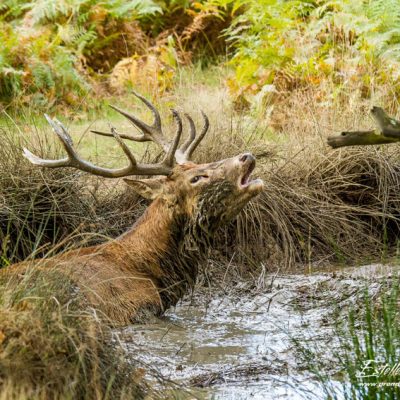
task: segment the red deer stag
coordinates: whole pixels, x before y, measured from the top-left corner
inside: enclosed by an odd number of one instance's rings
[[[204,260],[216,229],[232,220],[251,199],[262,191],[263,183],[260,179],[250,180],[250,175],[255,167],[255,157],[250,153],[244,153],[232,158],[206,164],[196,164],[189,161],[194,151],[206,134],[210,122],[203,112],[204,126],[200,134],[196,134],[195,124],[189,115],[185,115],[191,128],[187,140],[179,147],[182,131],[182,120],[176,111],[172,110],[177,126],[176,134],[170,143],[163,133],[160,114],[152,104],[140,95],[135,94],[151,111],[154,117],[153,125],[149,125],[127,112],[113,107],[141,131],[141,136],[119,135],[113,127],[111,133],[95,132],[107,136],[113,136],[127,157],[129,165],[120,169],[102,168],[80,158],[74,149],[72,140],[65,127],[57,119],[46,118],[63,145],[68,157],[58,160],[44,160],[24,148],[24,155],[33,164],[48,168],[71,167],[107,178],[119,178],[134,175],[159,176],[140,180],[124,179],[137,193],[153,201],[142,216],[129,231],[114,240],[99,245],[66,252],[44,261],[46,268],[50,266],[69,273],[89,303],[104,314],[111,323],[120,325],[144,320],[149,314],[159,315],[168,307],[175,304],[195,282],[199,266]],[[161,162],[154,164],[139,164],[122,139],[127,139],[139,142],[154,141],[166,152]],[[24,269],[24,262],[15,266]]]

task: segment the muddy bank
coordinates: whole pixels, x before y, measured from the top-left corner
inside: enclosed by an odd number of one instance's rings
[[[302,362],[298,347],[294,344],[296,340],[309,343],[323,359],[333,375],[338,367],[331,362],[338,345],[333,328],[349,307],[360,301],[367,285],[371,295],[377,294],[392,276],[398,276],[398,267],[377,264],[326,273],[286,275],[266,275],[261,289],[256,290],[247,284],[240,284],[228,294],[218,293],[199,288],[193,295],[187,297],[174,309],[169,310],[164,319],[148,325],[132,326],[117,332],[129,356],[147,368],[155,368],[159,377],[176,382],[179,387],[191,390],[192,394],[200,398],[233,399],[264,399],[295,398],[320,399],[324,397],[323,389],[312,378],[310,373]],[[342,383],[332,380],[340,397]]]

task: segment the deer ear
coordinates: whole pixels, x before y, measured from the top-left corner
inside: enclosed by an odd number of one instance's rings
[[[138,180],[127,179],[123,179],[128,185],[132,187],[135,192],[144,198],[152,200],[159,196],[163,191],[165,179],[164,177],[160,178],[154,178]]]

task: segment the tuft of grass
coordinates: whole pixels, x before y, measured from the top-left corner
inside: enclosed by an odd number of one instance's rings
[[[400,367],[399,362],[400,334],[399,289],[397,280],[393,285],[390,291],[378,299],[374,299],[366,289],[361,312],[362,318],[360,318],[360,310],[351,309],[348,318],[347,333],[342,340],[342,347],[347,350],[339,359],[344,369],[345,379],[349,381],[351,385],[345,385],[344,390],[346,399],[374,399],[378,398],[397,399],[400,395]]]
[[[96,317],[95,310],[82,311],[82,300],[75,285],[65,276],[58,271],[48,269],[44,272],[36,265],[21,276],[11,270],[4,270],[0,277],[0,399],[136,399],[144,398],[144,385],[137,382],[134,367],[124,358],[121,350],[111,344],[111,330]]]
[[[338,339],[336,348],[329,361],[330,367],[336,369],[334,376],[327,366],[327,360],[321,357],[321,349],[314,348],[313,344],[294,340],[294,344],[305,362],[305,367],[319,383],[325,394],[326,399],[366,400],[379,399],[398,399],[400,395],[400,370],[399,357],[400,339],[399,282],[396,278],[388,284],[384,284],[378,294],[372,294],[366,286],[361,302],[353,304],[337,321],[334,331],[334,336]]]

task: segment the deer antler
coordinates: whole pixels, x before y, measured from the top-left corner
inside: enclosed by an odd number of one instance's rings
[[[177,124],[177,130],[171,144],[166,143],[163,147],[165,151],[165,155],[162,161],[156,164],[139,164],[127,146],[113,127],[111,127],[111,133],[106,136],[113,136],[127,157],[129,162],[129,166],[118,169],[110,169],[97,166],[79,157],[74,148],[72,139],[67,130],[60,121],[51,118],[45,114],[46,119],[62,143],[64,148],[67,153],[67,157],[59,160],[47,160],[38,157],[25,148],[23,149],[25,157],[33,164],[49,168],[72,167],[92,174],[110,178],[115,178],[133,175],[170,175],[174,164],[174,157],[179,144],[182,132],[182,121],[178,113],[174,109],[172,112]],[[149,132],[153,130],[156,134],[156,126],[148,126],[142,123],[143,127]],[[146,140],[154,140],[161,144],[161,139],[157,136],[151,135],[151,138],[146,138]],[[156,114],[156,119],[155,124],[162,125]]]
[[[114,110],[126,117],[134,126],[140,129],[142,134],[138,136],[123,134],[119,135],[121,139],[126,139],[138,142],[154,141],[156,143],[166,152],[168,152],[171,146],[163,132],[160,114],[153,104],[136,92],[132,93],[143,102],[150,110],[154,116],[154,120],[152,125],[147,124],[128,112],[111,105]],[[209,127],[209,120],[205,113],[201,111],[204,123],[201,133],[197,136],[196,129],[193,119],[186,113],[185,116],[189,122],[190,130],[189,136],[182,146],[174,152],[176,163],[182,164],[190,160],[193,153],[207,132]],[[115,134],[93,130],[92,132],[100,135],[112,137]]]

